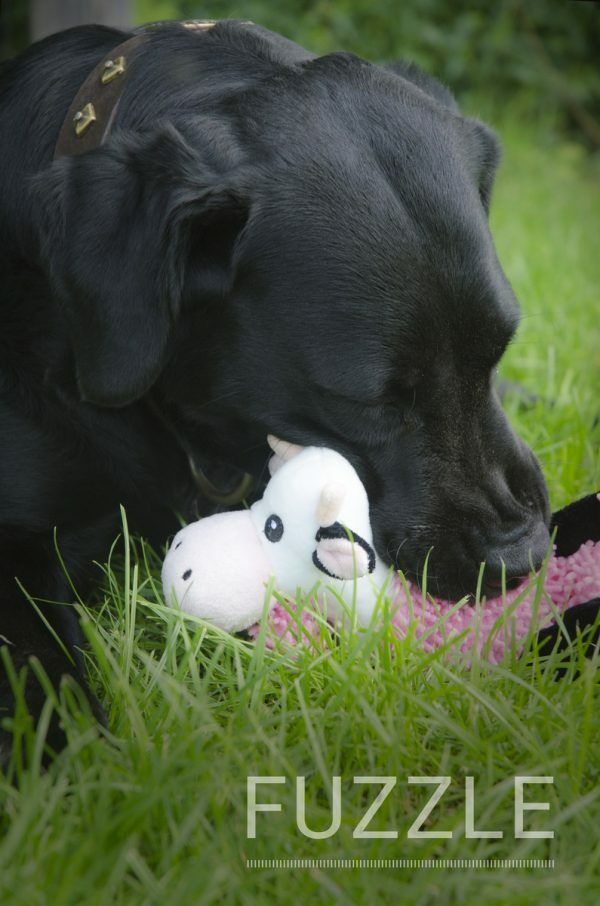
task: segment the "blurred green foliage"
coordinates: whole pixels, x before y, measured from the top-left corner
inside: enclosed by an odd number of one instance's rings
[[[19,1],[10,3],[0,1],[0,61],[10,57],[26,47],[28,42],[29,20],[28,4]]]
[[[247,0],[133,0],[136,24],[164,19],[197,18],[215,19],[230,18],[249,19],[285,35],[319,54],[344,49],[376,62],[401,58],[413,61],[444,82],[456,93],[464,107],[478,107],[484,99],[485,113],[496,118],[508,103],[513,111],[528,116],[541,115],[562,129],[569,130],[591,147],[600,148],[600,3],[587,0],[392,0]],[[0,0],[0,60],[26,47],[31,0]]]
[[[519,95],[519,102],[532,112],[558,114],[561,126],[577,130],[590,145],[600,146],[600,128],[597,117],[600,99],[600,3],[560,0],[402,0],[252,0],[242,3],[228,0],[136,0],[137,22],[174,18],[232,18],[249,19],[281,33],[320,54],[345,49],[377,62],[399,58],[411,60],[450,86],[463,100],[469,94],[483,95],[501,105]]]

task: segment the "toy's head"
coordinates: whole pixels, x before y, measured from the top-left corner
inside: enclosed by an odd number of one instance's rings
[[[269,442],[275,454],[270,464],[272,477],[261,500],[251,507],[252,518],[281,587],[293,595],[298,587],[307,592],[315,583],[360,578],[375,570],[376,560],[369,517],[369,505],[366,492],[355,470],[345,458],[331,449],[316,447],[301,448],[269,437]]]
[[[312,447],[303,449],[269,438],[276,455],[270,463],[272,477],[263,497],[248,510],[219,514],[189,525],[178,533],[164,561],[162,574],[165,597],[170,603],[174,595],[182,608],[227,630],[237,630],[250,626],[262,614],[268,580],[273,579],[274,589],[294,599],[298,591],[316,594],[329,611],[328,586],[342,596],[350,579],[363,580],[352,585],[359,618],[369,622],[376,597],[366,577],[379,570],[384,572],[373,577],[381,584],[387,571],[378,562],[373,548],[367,494],[353,467],[339,454],[329,449]],[[333,595],[331,615],[340,614]]]

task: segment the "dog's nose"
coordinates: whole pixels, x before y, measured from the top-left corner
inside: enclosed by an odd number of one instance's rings
[[[532,572],[537,572],[541,567],[544,559],[548,552],[550,539],[545,522],[540,521],[534,528],[523,535],[516,541],[505,539],[501,539],[489,550],[485,559],[486,564],[484,574],[484,589],[488,597],[501,594],[504,580],[507,589],[514,588]]]

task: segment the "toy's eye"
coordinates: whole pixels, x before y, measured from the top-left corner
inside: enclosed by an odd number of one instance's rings
[[[275,543],[281,540],[284,530],[283,523],[279,516],[272,514],[266,519],[264,530],[266,538],[271,542]]]

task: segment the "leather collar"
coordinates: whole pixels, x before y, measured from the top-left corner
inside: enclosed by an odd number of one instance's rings
[[[178,25],[187,30],[205,31],[215,25],[215,21],[197,20],[179,22],[160,22],[151,24],[142,28],[103,57],[86,78],[72,101],[62,125],[54,152],[54,159],[82,154],[99,147],[107,140],[114,122],[120,99],[140,48],[153,30],[162,25]],[[237,487],[229,491],[222,491],[215,487],[194,458],[187,444],[175,427],[154,403],[152,408],[187,456],[193,481],[204,497],[215,503],[229,506],[238,504],[248,496],[254,484],[254,478],[245,472]]]
[[[110,134],[122,93],[126,85],[138,52],[151,33],[162,26],[181,26],[183,30],[206,31],[217,23],[211,20],[189,20],[181,21],[152,23],[134,30],[134,34],[103,57],[86,78],[72,101],[62,125],[54,151],[54,159],[81,154],[101,146]]]
[[[78,155],[97,148],[106,140],[115,117],[121,95],[129,76],[132,64],[139,49],[147,38],[147,33],[141,32],[122,43],[105,55],[91,72],[80,87],[69,108],[61,128],[55,149],[54,158]]]

